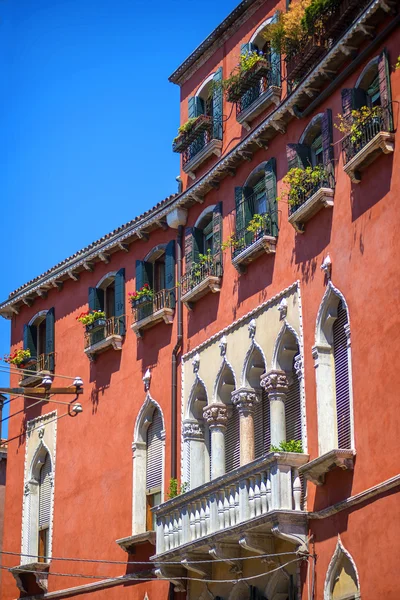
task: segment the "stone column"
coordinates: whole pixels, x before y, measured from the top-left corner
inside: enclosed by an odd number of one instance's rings
[[[225,404],[221,403],[214,403],[204,407],[203,416],[209,427],[211,432],[211,479],[214,479],[224,474],[225,474],[225,434],[228,416],[227,415],[227,408]]]
[[[232,402],[238,411],[240,418],[240,466],[244,465],[254,460],[255,456],[254,414],[256,406],[260,401],[260,397],[252,388],[240,388],[231,393]]]
[[[191,419],[186,419],[182,425],[182,433],[184,445],[184,451],[186,454],[186,466],[189,462],[190,467],[188,484],[190,490],[205,483],[205,452],[204,427],[197,420]],[[187,470],[185,473],[185,478],[187,475]]]
[[[272,370],[261,377],[261,386],[265,389],[268,394],[270,403],[271,440],[271,445],[279,446],[280,442],[286,441],[286,430],[285,407],[285,403],[287,392],[289,387],[287,377],[285,372],[280,370]]]

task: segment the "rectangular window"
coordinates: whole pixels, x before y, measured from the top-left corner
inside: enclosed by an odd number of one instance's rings
[[[155,515],[150,510],[161,503],[161,490],[157,489],[158,488],[153,488],[146,496],[146,531],[155,531],[156,527],[156,520]]]
[[[45,556],[48,556],[48,542],[49,526],[44,526],[39,528],[38,543],[38,562],[46,562]]]

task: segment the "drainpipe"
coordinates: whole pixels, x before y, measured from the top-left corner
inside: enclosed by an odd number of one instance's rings
[[[177,273],[176,300],[177,322],[177,340],[172,352],[172,373],[171,396],[171,478],[177,478],[177,386],[178,364],[177,357],[182,347],[183,333],[182,308],[181,297],[181,290],[180,283],[182,272],[182,249],[183,225],[179,225],[177,235],[177,247],[176,251]]]
[[[342,82],[346,80],[349,75],[373,52],[376,47],[380,46],[383,41],[400,22],[400,15],[397,15],[370,43],[361,53],[356,56],[352,61],[312,102],[308,105],[306,109],[302,111],[298,110],[297,106],[294,106],[294,112],[296,117],[300,119],[309,116],[315,109],[320,104],[330,96],[336,88],[340,86]]]

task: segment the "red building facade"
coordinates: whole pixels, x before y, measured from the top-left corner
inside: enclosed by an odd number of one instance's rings
[[[243,1],[170,77],[181,89],[181,125],[192,119],[173,145],[182,155],[180,192],[16,290],[0,306],[0,313],[11,320],[11,348],[29,348],[32,360],[22,370],[12,366],[11,386],[29,386],[31,398],[13,398],[9,431],[3,551],[2,597],[85,598],[175,598],[368,600],[378,593],[390,600],[396,597],[394,577],[398,547],[399,460],[396,453],[398,372],[396,359],[400,325],[393,302],[399,295],[397,255],[399,220],[395,206],[399,188],[396,145],[400,83],[396,64],[400,51],[397,2],[337,2],[325,24],[325,35],[307,41],[293,57],[282,57],[266,44],[264,33],[287,5],[270,1]],[[48,374],[57,387],[71,385],[79,375],[85,391],[67,407],[61,394],[39,399],[34,391]],[[229,77],[242,56],[253,56],[265,52],[227,93],[218,83]],[[350,125],[365,106],[368,114],[347,137],[334,126],[339,112]],[[86,326],[76,319],[89,308],[98,317]],[[297,168],[290,188],[282,179]]]

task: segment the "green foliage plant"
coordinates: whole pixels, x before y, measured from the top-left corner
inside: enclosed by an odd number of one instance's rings
[[[292,440],[287,440],[289,441],[284,441],[280,442],[279,446],[271,445],[270,450],[272,452],[286,452],[303,453],[302,441]]]
[[[344,138],[350,138],[351,143],[356,144],[361,139],[363,132],[363,127],[368,120],[372,118],[379,118],[382,114],[382,107],[379,106],[371,107],[364,106],[359,109],[351,111],[351,118],[345,117],[340,113],[337,116],[337,121],[333,125],[343,134]]]
[[[173,142],[176,142],[180,137],[182,135],[189,133],[193,128],[195,124],[198,120],[200,116],[196,117],[192,117],[190,118],[183,124],[178,128],[178,134],[173,140]]]
[[[212,96],[215,90],[219,90],[222,88],[223,92],[229,96],[230,93],[235,93],[245,75],[258,63],[267,59],[261,52],[254,51],[252,52],[248,52],[240,56],[238,65],[233,69],[228,78],[218,81],[212,82],[209,89],[209,95]]]
[[[400,69],[400,54],[397,59],[397,61],[395,67],[396,71],[398,69]]]
[[[187,492],[188,490],[188,483],[183,481],[180,485],[178,481],[178,480],[174,478],[171,478],[169,482],[169,487],[167,493],[167,498],[170,499],[174,498],[178,496]]]
[[[198,262],[193,263],[192,266],[192,275],[195,277],[200,277],[202,272],[202,267],[209,266],[211,266],[213,258],[212,255],[211,249],[208,249],[206,253],[206,254],[199,253],[198,258]]]
[[[246,231],[253,234],[257,233],[262,229],[266,227],[267,220],[269,219],[269,215],[265,214],[260,214],[256,213],[249,222],[246,228]],[[245,236],[237,237],[236,233],[232,233],[222,244],[221,247],[223,251],[229,248],[234,249],[241,245],[243,245],[245,241]]]
[[[286,187],[279,197],[279,200],[286,200],[290,206],[297,205],[306,194],[318,184],[326,180],[328,176],[326,169],[320,165],[314,167],[308,166],[304,169],[297,167],[290,169],[283,179],[283,183],[287,186]]]
[[[313,0],[305,9],[301,22],[301,26],[307,36],[311,36],[315,34],[322,34],[327,18],[329,18],[334,10],[339,6],[341,0]]]

